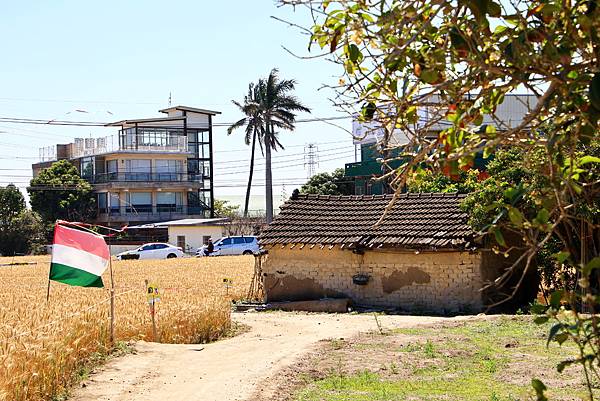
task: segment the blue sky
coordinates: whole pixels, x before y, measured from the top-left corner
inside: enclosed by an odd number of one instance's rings
[[[308,38],[295,29],[273,19],[271,15],[309,25],[308,15],[289,8],[280,8],[271,0],[204,1],[99,1],[10,2],[5,4],[0,19],[2,58],[0,65],[0,117],[13,117],[97,121],[115,121],[127,118],[156,117],[159,109],[167,106],[168,96],[172,92],[173,103],[222,111],[214,122],[233,122],[241,116],[230,100],[242,98],[249,82],[267,74],[273,66],[279,68],[283,77],[297,79],[297,96],[313,110],[312,116],[322,117],[340,115],[327,100],[333,93],[318,89],[325,83],[336,84],[337,67],[323,59],[301,60],[285,52],[282,45],[300,54],[306,54]],[[116,133],[113,129],[0,123],[0,186],[12,182],[25,186],[39,147],[69,141],[74,137],[101,136]],[[323,123],[301,123],[295,132],[282,134],[282,141],[287,148],[275,157],[274,180],[285,183],[288,194],[304,180],[306,171],[301,161],[304,144],[318,142],[321,161],[317,171],[328,171],[354,160],[351,136],[345,131]],[[216,128],[214,137],[216,197],[243,195],[249,151],[243,144],[242,131],[228,138],[224,128]],[[264,172],[257,171],[255,184],[262,185]],[[339,124],[350,130],[351,120],[343,120]],[[253,188],[253,195],[261,195],[263,186]],[[280,198],[281,186],[274,189],[276,201]]]

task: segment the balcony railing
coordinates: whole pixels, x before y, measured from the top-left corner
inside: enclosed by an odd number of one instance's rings
[[[114,219],[115,221],[124,219],[144,221],[166,221],[172,219],[182,218],[183,216],[198,215],[203,216],[210,212],[206,207],[181,205],[173,205],[169,206],[159,205],[156,206],[140,205],[138,206],[129,206],[125,208],[100,208],[98,211],[98,218],[104,220],[108,220],[110,215],[110,219]]]
[[[101,138],[77,138],[71,146],[71,158],[90,156],[120,151],[155,152],[187,152],[187,138],[184,136],[167,136],[158,140],[154,138],[146,140],[142,137],[137,138],[120,135],[122,136],[109,136]]]
[[[69,159],[99,155],[116,152],[131,152],[184,153],[188,153],[187,137],[180,135],[172,135],[166,132],[165,134],[149,136],[147,135],[115,135],[98,138],[75,138],[74,142],[66,145],[57,145],[64,147],[64,155],[60,156]],[[56,145],[38,149],[40,162],[51,161],[57,160],[57,156]]]
[[[165,172],[167,173],[145,172],[116,172],[110,173],[97,174],[92,176],[82,177],[93,184],[98,184],[112,182],[202,182],[203,178],[208,178],[201,175],[185,173]]]

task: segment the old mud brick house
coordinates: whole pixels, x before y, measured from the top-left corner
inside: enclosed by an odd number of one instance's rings
[[[284,205],[280,214],[261,234],[259,243],[269,251],[262,268],[266,302],[312,300],[327,297],[349,297],[355,304],[397,308],[411,312],[458,313],[483,311],[493,295],[481,289],[500,274],[511,262],[475,243],[473,232],[467,224],[467,215],[459,207],[463,194],[409,193],[400,195],[381,223],[377,225],[391,199],[391,195],[334,196],[322,195],[296,195]]]

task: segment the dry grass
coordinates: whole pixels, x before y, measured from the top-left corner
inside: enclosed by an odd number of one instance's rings
[[[63,394],[82,373],[82,369],[92,361],[108,354],[112,348],[108,338],[109,318],[109,289],[72,287],[52,282],[50,301],[46,303],[46,292],[49,261],[48,256],[15,258],[16,262],[34,261],[36,265],[0,266],[0,400],[53,400]],[[244,298],[249,285],[253,269],[253,257],[233,257],[139,261],[113,261],[116,295],[116,342],[140,339],[152,340],[151,318],[146,300],[144,280],[157,284],[161,292],[161,300],[157,305],[156,319],[161,342],[178,343],[192,343],[213,341],[231,329],[230,300]],[[234,279],[227,296],[222,278]],[[12,262],[14,258],[0,258],[0,264]],[[103,278],[106,286],[111,285],[108,273]]]

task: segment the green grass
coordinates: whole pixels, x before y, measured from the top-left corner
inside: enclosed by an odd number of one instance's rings
[[[359,356],[346,349],[345,358],[362,358],[368,367],[369,352],[374,352],[372,358],[386,368],[378,371],[344,369],[343,357],[332,352],[343,352],[338,349],[329,353],[329,358],[339,358],[336,369],[331,369],[326,378],[309,381],[296,394],[294,399],[299,401],[452,400],[475,400],[508,401],[534,398],[530,380],[543,374],[543,381],[550,380],[553,384],[547,394],[552,399],[581,399],[585,397],[585,388],[562,383],[560,374],[555,369],[556,363],[574,353],[572,347],[552,345],[546,348],[547,326],[538,326],[532,323],[530,316],[516,319],[504,317],[500,319],[465,323],[460,326],[395,330],[391,336],[375,336],[352,346]],[[381,352],[389,338],[404,338],[409,339],[400,347],[394,347],[383,357]],[[581,373],[575,370],[565,377],[577,383]]]

